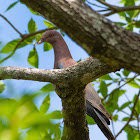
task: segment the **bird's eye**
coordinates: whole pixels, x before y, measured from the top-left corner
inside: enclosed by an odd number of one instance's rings
[[[53,36],[53,34],[50,34],[50,38],[54,37]]]

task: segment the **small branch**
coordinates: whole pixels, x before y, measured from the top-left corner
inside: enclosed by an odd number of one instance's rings
[[[125,11],[138,10],[140,10],[140,5],[138,6],[131,6],[121,7],[112,5],[101,0],[97,0],[98,2],[108,7],[109,7],[108,11],[111,10],[111,11],[103,15],[105,16],[109,16],[113,14]]]
[[[104,96],[104,100],[106,100],[106,98],[112,94],[113,94],[118,90],[133,80],[138,76],[140,75],[136,74],[134,77],[127,81],[122,85],[120,86],[112,92],[105,97]]]
[[[26,39],[37,34],[44,32],[48,30],[58,29],[58,27],[51,27],[53,28],[45,29],[31,33],[30,34],[26,34],[22,35],[22,39],[18,42],[11,54],[4,58],[5,59],[0,60],[0,64],[9,58],[13,56],[19,45]]]
[[[119,112],[122,112],[130,117],[130,116],[131,115],[126,112],[122,110]],[[137,120],[138,119],[134,116],[133,115],[133,119]]]
[[[103,7],[95,4],[88,1],[86,2],[97,7],[101,8],[105,8],[107,7]]]
[[[108,16],[109,16],[113,14],[125,11],[138,10],[140,10],[140,6],[128,6],[124,7],[117,7],[117,9],[113,10],[110,12],[106,14],[103,15]]]
[[[114,11],[117,7],[118,9],[118,7],[107,3],[101,0],[95,0],[102,4],[110,8],[110,9],[114,9]]]
[[[4,58],[5,59],[0,60],[0,64],[9,58],[13,56],[15,52],[18,47],[25,39],[21,39],[17,44],[15,48],[14,49],[11,54]]]
[[[38,31],[28,34],[24,34],[23,37],[24,38],[26,39],[37,34],[44,32],[48,30],[60,29],[57,27],[51,27],[53,28],[49,28]]]
[[[121,129],[115,137],[116,139],[117,137],[127,126],[131,120],[133,116],[135,109],[135,107],[139,98],[140,92],[139,90],[139,92],[136,99],[135,100],[134,105],[132,109],[132,112],[129,119],[122,129]]]
[[[17,30],[12,23],[5,17],[1,14],[0,15],[1,17],[10,24],[13,29],[19,34],[20,34],[21,38],[22,36],[22,35],[19,30],[18,32],[18,28]]]

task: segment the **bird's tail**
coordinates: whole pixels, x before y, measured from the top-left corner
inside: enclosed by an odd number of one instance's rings
[[[105,116],[99,111],[92,106],[88,101],[86,101],[87,113],[88,115],[94,119],[98,126],[104,134],[108,139],[109,140],[115,140],[115,139],[111,131],[108,126],[106,119],[105,121]]]

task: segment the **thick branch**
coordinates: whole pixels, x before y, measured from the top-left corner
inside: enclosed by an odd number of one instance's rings
[[[91,57],[87,59],[78,63],[77,65],[65,69],[59,70],[58,69],[50,70],[38,69],[15,67],[0,67],[0,79],[19,79],[30,80],[46,82],[51,82],[55,84],[60,86],[64,86],[71,83],[77,83],[85,85],[90,82],[99,77],[110,72],[118,70],[116,68],[110,67],[109,66],[102,63],[98,60]]]
[[[75,42],[81,46],[91,55],[96,57],[102,61],[103,61],[109,64],[107,65],[114,66],[119,66],[132,71],[140,73],[140,35],[133,33],[106,19],[102,16],[91,9],[90,7],[83,3],[81,3],[75,0],[76,1],[72,1],[44,0],[39,0],[41,1],[35,0],[30,1],[26,0],[20,0],[25,3],[34,10],[40,13],[45,17],[51,21],[69,35]]]

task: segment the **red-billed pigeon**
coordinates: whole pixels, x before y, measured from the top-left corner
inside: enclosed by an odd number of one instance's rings
[[[106,137],[110,140],[114,140],[114,137],[110,130],[108,126],[110,123],[109,119],[111,119],[111,117],[110,115],[104,107],[101,102],[101,100],[98,94],[93,87],[92,84],[89,83],[85,88],[86,96],[86,102],[87,114],[94,119],[97,124]],[[54,69],[61,69],[69,67],[76,64],[77,62],[73,60],[72,56],[71,55],[67,45],[62,37],[57,31],[49,30],[43,34],[41,40],[37,43],[40,44],[43,42],[46,42],[51,44],[53,46],[54,50],[55,58]]]

